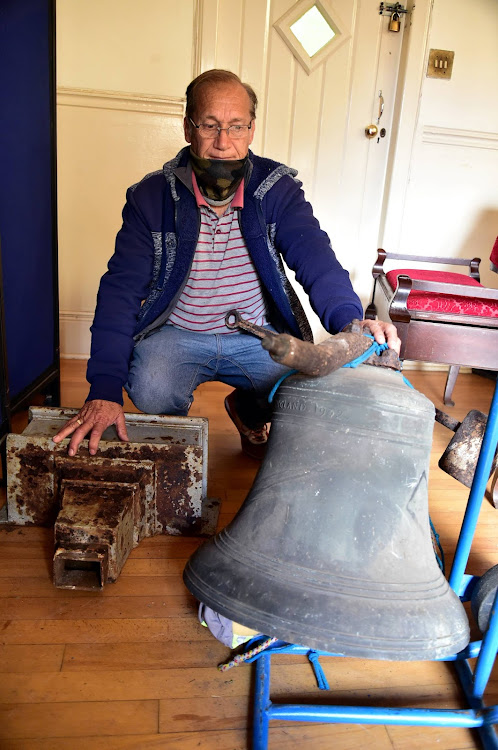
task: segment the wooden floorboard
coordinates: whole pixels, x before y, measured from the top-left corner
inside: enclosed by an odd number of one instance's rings
[[[221,674],[215,667],[231,653],[197,622],[196,604],[180,578],[186,561],[202,541],[196,538],[160,537],[145,540],[131,554],[117,582],[97,593],[56,590],[52,583],[53,530],[30,527],[0,529],[0,750],[231,750],[249,749],[253,670],[248,664]],[[275,702],[288,701],[343,705],[416,706],[427,708],[462,708],[465,704],[451,665],[439,662],[385,662],[326,657],[321,663],[333,691],[318,691],[311,667],[304,656],[277,655],[273,660],[272,695]],[[412,750],[434,746],[444,750],[465,750],[480,747],[475,733],[467,729],[274,722],[270,730],[269,750],[351,750],[363,747],[381,750]],[[190,414],[209,418],[209,460],[208,495],[222,499],[219,527],[225,525],[242,505],[259,465],[241,453],[238,436],[225,413],[222,401],[229,389],[219,383],[200,386]],[[451,563],[469,491],[438,468],[437,463],[451,436],[447,428],[435,424],[429,484],[430,513],[444,546],[447,562]],[[460,421],[471,408],[488,411],[494,383],[477,375],[460,374],[455,390],[456,406],[451,410],[441,405],[445,373],[406,372],[410,381],[438,406]],[[498,562],[498,512],[484,501],[467,571],[479,575]],[[79,406],[86,396],[83,362],[62,361],[62,400],[64,406]],[[486,696],[489,703],[498,702],[498,675],[493,673]],[[16,416],[14,431],[23,430],[27,416]]]

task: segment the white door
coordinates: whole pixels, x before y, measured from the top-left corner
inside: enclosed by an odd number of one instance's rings
[[[481,279],[487,286],[498,287],[498,276],[489,270],[489,255],[498,232],[498,99],[496,78],[498,70],[498,3],[494,0],[475,0],[470,4],[464,0],[434,0],[433,6],[426,0],[417,1],[421,38],[424,24],[428,27],[426,44],[419,43],[407,54],[405,96],[412,103],[401,112],[397,147],[393,162],[391,187],[386,196],[385,226],[382,231],[382,246],[405,254],[420,253],[437,256],[482,257]],[[427,78],[427,60],[430,48],[455,52],[451,78]]]

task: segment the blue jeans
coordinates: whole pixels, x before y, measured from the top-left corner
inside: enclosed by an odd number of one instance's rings
[[[130,367],[126,391],[137,408],[146,413],[186,416],[193,401],[193,393],[200,384],[209,381],[219,381],[235,387],[237,410],[243,422],[252,430],[271,420],[271,408],[268,404],[267,397],[274,384],[289,368],[276,363],[262,347],[259,339],[247,333],[211,334],[199,333],[182,330],[169,325],[165,325],[135,345]]]

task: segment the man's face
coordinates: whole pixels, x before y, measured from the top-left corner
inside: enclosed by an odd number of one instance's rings
[[[251,121],[249,96],[243,86],[237,83],[227,83],[201,87],[198,95],[195,115],[192,119],[196,124],[211,123],[226,128],[234,124],[248,125]],[[210,139],[202,138],[196,128],[185,117],[184,124],[184,130],[186,141],[191,144],[192,149],[196,155],[202,158],[227,159],[242,159],[247,155],[249,147],[253,140],[255,127],[254,120],[251,128],[244,137],[235,140],[231,139],[223,129],[216,138]]]

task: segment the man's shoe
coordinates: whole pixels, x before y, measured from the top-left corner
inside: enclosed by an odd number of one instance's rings
[[[242,451],[247,455],[257,460],[262,460],[266,452],[266,447],[268,436],[268,431],[266,425],[256,429],[252,429],[243,424],[237,412],[235,400],[235,390],[224,399],[225,408],[230,418],[236,427],[240,434]]]

